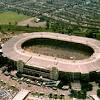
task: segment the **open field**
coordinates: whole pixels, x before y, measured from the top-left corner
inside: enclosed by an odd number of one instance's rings
[[[19,22],[27,19],[31,17],[21,14],[20,14],[13,12],[2,12],[4,13],[0,13],[0,24],[7,24],[12,23],[10,24],[15,24]]]
[[[1,24],[6,25],[10,24],[14,25],[23,26],[27,26],[27,24],[32,27],[46,27],[46,22],[40,22],[36,23],[34,20],[36,19],[34,18],[29,17],[31,16],[22,15],[24,14],[19,14],[15,12],[9,12],[11,11],[7,12],[0,13],[0,25],[3,25]]]
[[[43,54],[44,55],[56,57],[66,59],[74,59],[76,60],[85,59],[92,55],[93,52],[92,49],[89,48],[89,47],[79,44],[77,44],[69,42],[59,41],[60,40],[46,39],[39,38],[31,40],[25,42],[23,45],[25,50],[27,50],[27,51],[39,54]]]

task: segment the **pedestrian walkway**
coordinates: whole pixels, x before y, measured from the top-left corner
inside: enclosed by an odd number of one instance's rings
[[[13,99],[14,100],[24,100],[27,95],[29,94],[29,90],[22,89]]]

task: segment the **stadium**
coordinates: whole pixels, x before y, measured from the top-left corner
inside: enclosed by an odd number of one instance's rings
[[[50,75],[50,71],[51,71],[53,67],[57,69],[59,73],[59,77],[61,78],[66,77],[66,78],[71,80],[72,79],[79,80],[82,76],[82,75],[86,77],[88,80],[90,72],[99,72],[100,68],[100,41],[97,40],[84,37],[81,37],[68,35],[56,33],[46,32],[36,32],[32,33],[24,33],[14,37],[7,41],[4,45],[2,49],[3,53],[3,56],[16,65],[17,67],[18,72],[20,72],[27,75],[34,76],[42,76],[47,78],[51,78]],[[42,47],[40,46],[38,46],[38,48],[34,47],[35,48],[33,51],[33,52],[30,50],[26,50],[24,49],[28,47],[28,45],[32,46],[33,45],[39,45],[41,44],[44,46]],[[55,44],[57,49],[53,49],[53,53],[50,54],[47,44],[49,45],[53,44],[54,45],[49,48],[51,49]],[[20,64],[16,62],[21,61],[24,63],[19,67],[18,64]],[[66,51],[65,45],[69,51],[73,53],[65,53],[63,52],[67,52]],[[60,51],[60,54],[59,51],[58,49],[59,45],[61,49],[62,47],[64,51]],[[42,48],[44,48],[45,45],[46,47],[47,45],[46,49],[42,49],[39,50],[39,47]],[[41,50],[45,51],[41,53]],[[78,57],[76,53],[76,51],[78,53]],[[49,52],[45,53],[47,51]],[[74,52],[75,49],[75,54]],[[31,48],[30,46],[29,48]],[[55,53],[54,51],[56,51]],[[29,52],[30,51],[32,52]]]

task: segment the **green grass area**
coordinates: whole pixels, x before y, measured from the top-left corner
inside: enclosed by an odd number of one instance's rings
[[[19,22],[29,18],[31,17],[25,15],[16,13],[17,12],[2,12],[4,13],[0,13],[0,24],[7,24],[11,23],[12,24],[16,24],[16,22]]]
[[[25,32],[29,32],[27,33],[34,32],[50,32],[51,31],[52,33],[52,30],[44,28],[38,27],[31,27],[23,26],[9,25],[0,25],[0,30],[2,33],[9,32],[18,32],[19,34]]]

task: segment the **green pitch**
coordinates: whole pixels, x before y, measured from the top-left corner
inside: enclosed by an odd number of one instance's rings
[[[18,23],[19,22],[27,19],[31,17],[21,14],[20,14],[13,12],[2,12],[4,13],[0,13],[0,24],[10,24],[8,23],[15,24],[17,22]]]

